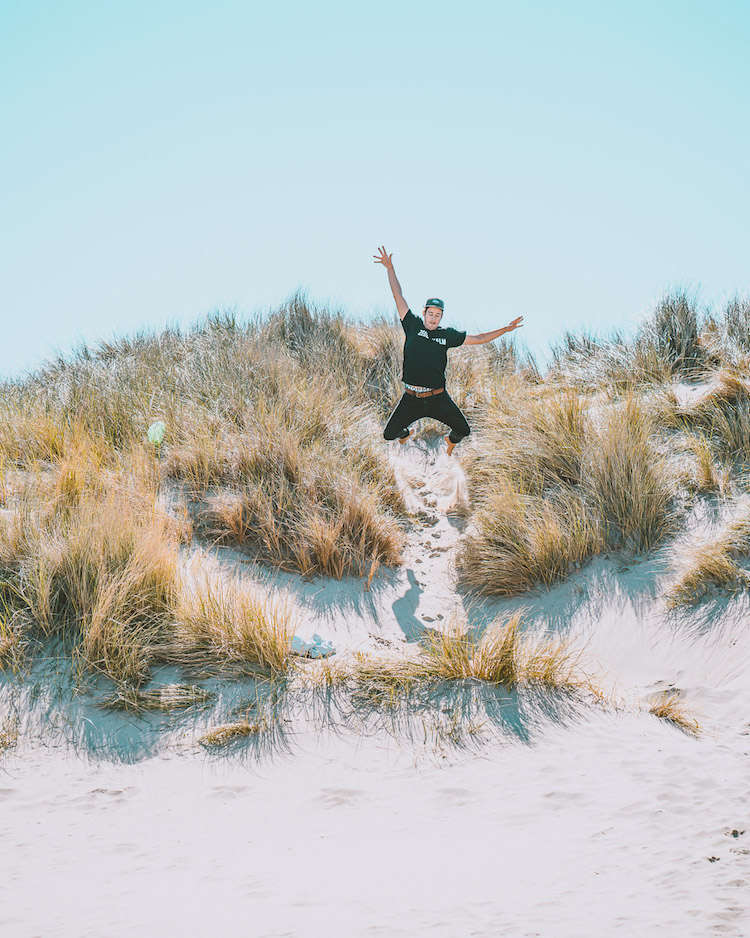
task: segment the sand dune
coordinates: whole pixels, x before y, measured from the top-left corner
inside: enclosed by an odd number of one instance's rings
[[[571,636],[609,699],[603,707],[580,701],[565,708],[535,706],[533,700],[510,695],[499,703],[507,718],[483,729],[472,748],[453,748],[437,735],[394,736],[367,725],[335,721],[325,727],[308,712],[290,714],[285,745],[260,755],[208,754],[195,741],[211,715],[146,723],[77,703],[32,704],[33,686],[21,703],[29,704],[18,746],[3,757],[0,781],[3,881],[0,921],[3,936],[225,935],[292,936],[414,935],[457,936],[747,935],[750,931],[750,803],[748,797],[750,687],[746,599],[717,602],[688,620],[670,615],[660,595],[664,565],[660,552],[632,564],[601,558],[554,589],[511,600],[466,601],[457,586],[453,558],[464,532],[467,492],[459,458],[446,457],[437,439],[425,437],[391,451],[397,476],[416,518],[400,569],[381,571],[367,591],[361,581],[303,580],[287,573],[264,577],[258,588],[292,592],[305,631],[330,637],[341,656],[361,649],[376,654],[417,642],[426,629],[439,629],[456,610],[477,628],[502,609],[526,608],[531,621]],[[667,689],[698,717],[703,731],[697,739],[649,713],[650,701]],[[235,551],[202,551],[193,563],[253,580],[258,570]]]

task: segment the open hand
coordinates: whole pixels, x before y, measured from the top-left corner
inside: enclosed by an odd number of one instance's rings
[[[379,254],[374,256],[374,262],[383,264],[387,268],[392,268],[392,255],[387,254],[384,245],[378,249]]]
[[[522,326],[523,318],[522,316],[512,321],[506,328],[507,331],[512,331]]]

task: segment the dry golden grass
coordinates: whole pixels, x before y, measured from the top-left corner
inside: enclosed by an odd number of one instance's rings
[[[678,376],[692,378],[700,376],[711,362],[711,356],[707,354],[705,335],[706,323],[701,321],[697,297],[684,290],[679,289],[664,294],[656,303],[631,340],[617,333],[603,338],[586,333],[578,335],[567,333],[562,341],[553,351],[549,381],[588,391],[606,390],[612,393],[631,392],[636,389],[662,385]]]
[[[653,699],[649,706],[649,712],[675,726],[688,734],[696,737],[701,734],[701,728],[699,722],[684,706],[679,698],[679,692],[671,691],[664,691]]]
[[[549,498],[521,492],[506,478],[501,476],[485,490],[481,507],[475,515],[475,527],[465,538],[457,560],[464,585],[483,593],[510,596],[529,590],[540,584],[551,585],[567,576],[573,566],[583,562],[603,548],[602,534],[597,522],[576,491],[561,487]]]
[[[725,473],[716,466],[713,449],[710,440],[703,434],[697,434],[690,437],[689,444],[695,458],[695,469],[694,490],[699,493],[706,494],[720,492],[725,486]]]
[[[231,314],[216,314],[187,334],[170,329],[157,336],[141,335],[79,350],[71,360],[57,359],[24,383],[0,385],[0,462],[5,466],[59,465],[57,497],[72,506],[82,485],[91,488],[91,476],[125,461],[144,487],[156,491],[160,477],[185,481],[199,498],[199,519],[208,535],[244,545],[271,562],[312,574],[365,576],[383,564],[398,563],[403,539],[404,506],[380,441],[381,405],[390,404],[399,379],[394,367],[400,351],[397,325],[374,324],[369,328],[356,325],[340,312],[316,306],[299,293],[264,319],[242,324]],[[159,454],[145,442],[146,427],[157,418],[166,422],[167,434]],[[80,454],[90,454],[89,466],[85,466]]]
[[[665,595],[669,608],[692,605],[704,598],[712,587],[727,588],[738,588],[746,583],[746,578],[738,564],[731,558],[723,547],[717,544],[706,544],[686,552],[682,561],[683,568]]]
[[[643,406],[632,396],[628,396],[622,406],[604,415],[596,434],[595,442],[589,453],[585,482],[589,503],[595,508],[609,544],[647,550],[657,545],[673,528],[673,495],[669,470],[665,460],[658,453],[652,441],[654,430],[652,421]]]
[[[189,490],[197,536],[240,546],[267,563],[308,575],[359,576],[369,585],[379,567],[400,562],[407,515],[380,437],[381,421],[400,395],[401,332],[395,320],[356,325],[340,311],[317,306],[298,293],[265,319],[241,324],[233,314],[215,314],[191,330],[122,338],[53,362],[25,382],[0,385],[0,500],[18,512],[0,527],[0,569],[22,598],[0,621],[0,661],[17,662],[32,621],[45,634],[71,637],[85,666],[137,686],[157,661],[288,671],[288,636],[294,626],[266,604],[237,597],[235,587],[202,586],[187,592],[176,573],[177,548],[192,537],[191,518],[167,519],[154,507],[166,482]],[[735,358],[727,358],[704,397],[681,409],[673,392],[655,402],[615,397],[622,389],[647,388],[718,365],[723,331],[744,329],[745,306],[728,309],[725,323],[701,324],[695,300],[680,291],[662,299],[634,341],[569,337],[545,381],[508,346],[456,350],[451,357],[450,388],[477,431],[461,460],[470,478],[474,515],[459,559],[465,584],[485,592],[508,596],[562,579],[586,559],[611,546],[649,550],[672,530],[672,481],[655,442],[664,450],[674,429],[694,428],[695,491],[724,494],[719,458],[750,459],[750,391]],[[488,660],[509,663],[512,657],[451,635],[418,659],[377,679],[362,661],[354,670],[386,697],[391,684],[409,686],[424,674],[475,677]],[[720,583],[738,570],[733,548],[716,548],[681,586],[687,596],[708,578]],[[144,441],[147,428],[156,418],[165,420],[168,434],[159,453]],[[7,482],[9,470],[28,474],[26,489]],[[319,678],[330,687],[344,680],[332,671]],[[499,682],[513,684],[510,671]]]
[[[19,723],[18,718],[14,715],[0,717],[0,754],[12,748],[17,744],[19,735]]]
[[[654,442],[656,425],[632,394],[622,404],[599,404],[593,420],[586,401],[566,391],[550,397],[510,379],[505,392],[488,411],[483,448],[466,462],[475,506],[474,522],[460,552],[459,563],[463,582],[474,590],[511,596],[539,585],[550,585],[567,576],[571,569],[608,547],[647,550],[657,545],[673,528],[673,478],[665,459],[660,456]]]
[[[668,607],[675,608],[693,605],[701,601],[714,588],[729,590],[747,589],[750,584],[750,576],[737,562],[737,558],[750,556],[750,517],[745,511],[730,522],[714,537],[689,544],[681,549],[674,557],[673,565],[676,569],[676,576],[666,590],[665,596]]]
[[[396,706],[416,690],[430,684],[471,679],[511,689],[519,685],[575,690],[591,690],[594,685],[582,668],[580,652],[569,642],[560,637],[524,631],[521,612],[507,617],[500,617],[485,630],[481,637],[476,638],[455,624],[443,632],[431,633],[426,639],[422,652],[416,656],[375,657],[361,654],[356,656],[348,669],[349,681],[355,701],[360,704],[378,707]]]
[[[492,399],[487,403],[477,421],[483,438],[482,449],[464,460],[474,488],[479,492],[500,474],[513,477],[518,488],[538,494],[547,486],[564,484],[575,485],[580,482],[583,459],[589,432],[588,405],[585,399],[566,391],[547,394],[515,376],[505,376],[500,384],[494,386]]]
[[[295,676],[297,684],[300,688],[316,690],[330,690],[343,687],[347,682],[349,674],[346,660],[336,659],[317,659],[301,658],[298,663],[298,668]]]
[[[266,731],[267,727],[263,721],[241,720],[216,726],[201,736],[198,740],[199,744],[207,748],[213,748],[222,747],[236,742],[244,738],[256,736]]]
[[[124,711],[136,713],[151,712],[166,712],[206,706],[213,698],[214,694],[198,686],[189,684],[169,684],[143,690],[126,685],[120,687],[115,695],[104,698],[100,705],[105,709],[113,711]]]
[[[26,467],[42,461],[51,462],[60,458],[65,449],[65,429],[56,419],[54,415],[45,412],[41,406],[24,399],[20,391],[16,389],[8,390],[4,395],[0,395],[0,454],[4,463],[10,466]]]
[[[713,448],[726,457],[746,461],[750,456],[750,386],[734,372],[724,368],[715,374],[703,393],[686,403],[679,402],[673,391],[664,395],[657,408],[659,422],[665,427],[685,429],[695,431],[711,442]]]
[[[104,672],[116,680],[139,681],[147,677],[153,649],[168,640],[175,586],[177,546],[163,518],[155,512],[151,501],[121,478],[106,488],[98,474],[90,486],[70,465],[62,465],[56,472],[30,479],[13,523],[0,530],[0,551],[26,620],[47,635],[71,636],[77,642],[77,653],[86,666]]]
[[[68,635],[75,641],[77,658],[87,668],[136,686],[148,678],[152,664],[159,661],[193,665],[203,660],[286,671],[293,622],[287,607],[243,593],[235,584],[213,584],[207,579],[190,587],[177,574],[178,538],[172,523],[154,508],[151,496],[128,490],[124,479],[107,491],[83,484],[66,490],[76,497],[48,497],[60,489],[59,475],[69,470],[65,469],[29,487],[17,522],[0,532],[0,556],[10,577],[6,591],[12,590],[24,614],[23,623],[32,623],[48,635]],[[8,657],[23,637],[7,615],[3,619],[2,641]]]
[[[301,379],[271,401],[261,401],[254,411],[252,426],[194,437],[172,453],[166,464],[169,475],[189,482],[200,501],[196,515],[200,530],[209,538],[247,548],[268,562],[309,575],[366,576],[374,566],[399,562],[405,534],[399,521],[406,513],[389,463],[379,448],[362,406],[342,399],[340,393],[328,380]]]
[[[83,619],[78,653],[87,667],[100,671],[116,680],[137,683],[148,678],[151,663],[163,654],[162,650],[172,639],[172,615],[176,594],[176,557],[173,545],[166,542],[163,532],[150,531],[138,544],[125,565],[98,584],[97,594],[89,615]]]
[[[171,657],[196,666],[211,660],[251,671],[259,668],[283,674],[291,668],[291,639],[296,626],[296,618],[290,604],[281,598],[273,600],[249,591],[236,581],[223,581],[205,576],[191,582],[184,580],[175,608],[176,622],[175,648]]]

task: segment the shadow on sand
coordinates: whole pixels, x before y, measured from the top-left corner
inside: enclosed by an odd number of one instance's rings
[[[82,677],[59,649],[38,658],[25,676],[3,676],[0,682],[0,701],[5,711],[18,714],[20,735],[30,745],[62,748],[86,759],[133,764],[169,751],[202,751],[210,758],[230,758],[255,763],[294,753],[304,740],[327,732],[352,741],[353,746],[363,736],[388,736],[402,747],[423,753],[476,750],[489,743],[514,742],[528,743],[551,727],[573,724],[586,708],[576,696],[559,690],[507,689],[474,680],[437,683],[421,686],[388,701],[368,701],[351,685],[317,687],[289,680],[272,681],[266,678],[214,679],[191,685],[189,675],[165,668],[131,701],[122,705],[122,689],[103,679]],[[193,704],[166,693],[175,688],[196,693]],[[165,701],[152,710],[155,701]]]

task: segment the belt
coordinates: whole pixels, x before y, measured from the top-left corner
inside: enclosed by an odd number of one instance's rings
[[[406,387],[405,393],[418,398],[424,398],[437,395],[443,393],[445,390],[445,388],[441,388],[429,390],[424,392],[417,392],[410,389]]]

